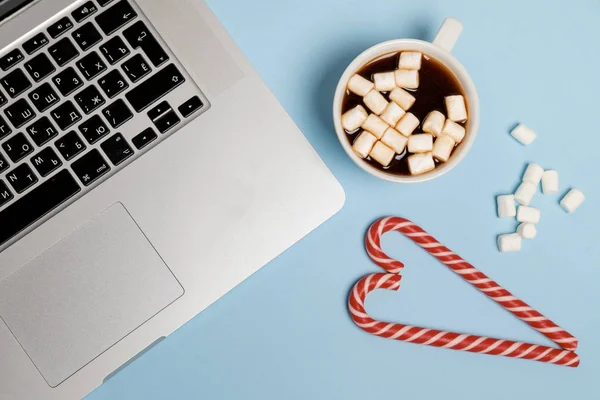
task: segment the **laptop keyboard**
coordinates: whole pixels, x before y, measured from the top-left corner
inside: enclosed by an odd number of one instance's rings
[[[206,99],[136,5],[133,0],[94,0],[81,2],[60,13],[10,48],[4,49],[0,55],[0,246],[25,229],[58,211],[159,143],[209,107]]]

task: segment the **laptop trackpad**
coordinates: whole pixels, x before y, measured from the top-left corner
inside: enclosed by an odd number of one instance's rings
[[[0,315],[50,386],[55,387],[183,294],[183,289],[124,207],[118,202],[78,229],[2,282],[0,286]]]

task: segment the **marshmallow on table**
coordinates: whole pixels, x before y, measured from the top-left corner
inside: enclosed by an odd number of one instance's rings
[[[347,131],[352,132],[358,129],[363,123],[367,118],[367,113],[365,109],[361,105],[357,105],[357,106],[349,110],[343,114],[341,119],[343,128]]]
[[[388,102],[382,94],[376,90],[371,90],[368,94],[363,97],[363,101],[368,108],[376,114],[379,115],[384,111],[387,106]]]
[[[395,71],[395,79],[397,87],[412,89],[417,89],[419,86],[419,70],[413,70],[399,69]]]
[[[445,97],[445,103],[447,111],[448,118],[453,121],[458,122],[466,121],[468,117],[467,114],[466,104],[462,95],[453,95]]]
[[[559,178],[557,170],[548,170],[543,173],[542,178],[542,189],[544,194],[551,194],[558,193],[559,189]]]
[[[422,130],[427,133],[429,133],[436,137],[440,136],[443,128],[446,117],[441,112],[437,111],[433,111],[428,113],[424,120]]]
[[[389,97],[392,101],[398,104],[403,110],[408,111],[416,101],[415,97],[402,88],[396,87],[390,92]]]
[[[512,234],[505,234],[498,236],[497,242],[499,251],[504,252],[511,252],[520,251],[522,242],[521,236],[517,232]]]
[[[395,154],[393,150],[378,140],[370,151],[369,156],[383,166],[386,167],[390,164]]]
[[[405,136],[410,136],[418,126],[419,126],[420,122],[417,117],[413,114],[408,111],[400,120],[396,126],[396,130],[403,134]]]
[[[373,135],[366,131],[362,131],[354,141],[352,147],[354,151],[358,156],[362,158],[366,158],[376,142],[377,142],[377,138]]]
[[[374,84],[369,80],[355,73],[350,79],[347,86],[350,91],[362,97],[366,95],[370,91],[374,88]]]
[[[422,153],[431,152],[433,148],[433,136],[430,134],[415,134],[408,137],[408,151],[411,153]]]
[[[573,212],[584,202],[585,198],[583,193],[577,189],[571,189],[562,199],[559,204],[569,213]]]
[[[415,70],[419,70],[421,67],[422,54],[418,52],[409,51],[405,51],[400,54],[399,65],[399,69]]]
[[[386,108],[381,115],[381,119],[385,121],[389,126],[395,126],[398,122],[404,115],[406,113],[399,105],[392,101],[388,103]]]
[[[447,118],[442,129],[442,134],[450,136],[456,143],[460,143],[464,139],[466,132],[465,128],[461,125]]]
[[[512,130],[511,133],[512,136],[521,143],[526,146],[528,145],[536,139],[536,133],[528,127],[523,124],[520,124]]]
[[[417,175],[425,173],[430,171],[435,168],[435,163],[431,152],[426,153],[419,153],[411,155],[407,158],[408,164],[409,169],[412,175]]]
[[[517,222],[524,222],[534,224],[538,223],[541,215],[541,211],[535,208],[526,206],[519,206],[517,213]]]
[[[390,127],[385,132],[381,140],[384,144],[393,149],[395,153],[400,154],[405,150],[408,140],[405,136],[402,135],[394,129]]]
[[[374,135],[378,140],[382,137],[386,129],[389,127],[388,124],[375,114],[370,114],[366,119],[361,126],[364,130],[368,131]]]
[[[514,195],[501,195],[497,197],[497,207],[498,217],[502,218],[509,217],[515,217],[517,213],[516,210]]]
[[[528,206],[536,192],[537,188],[532,182],[525,181],[520,184],[514,195],[515,199],[520,205],[524,206]]]
[[[537,234],[537,229],[535,225],[530,223],[522,223],[517,227],[517,232],[522,238],[527,239],[534,239]]]
[[[374,85],[376,90],[382,92],[388,92],[396,87],[395,77],[394,70],[389,72],[385,72],[377,73],[373,74]]]
[[[536,164],[532,163],[530,163],[527,168],[525,172],[522,180],[525,181],[530,182],[537,186],[540,182],[542,178],[544,171],[544,169],[540,166]]]
[[[434,158],[442,162],[446,162],[449,158],[455,146],[454,140],[450,137],[446,135],[443,135],[438,137],[433,145],[433,149],[432,153]]]

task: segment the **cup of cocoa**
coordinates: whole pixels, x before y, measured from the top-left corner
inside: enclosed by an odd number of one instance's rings
[[[462,31],[462,24],[456,19],[446,18],[433,42],[411,39],[397,39],[378,44],[366,50],[352,61],[343,74],[336,89],[333,107],[334,124],[339,141],[350,158],[362,169],[379,178],[397,183],[416,183],[430,180],[440,176],[454,168],[468,153],[476,137],[479,123],[479,100],[475,86],[467,71],[451,52]]]

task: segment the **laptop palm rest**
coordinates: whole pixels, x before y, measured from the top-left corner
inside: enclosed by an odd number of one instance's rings
[[[0,283],[0,316],[49,385],[54,388],[182,295],[184,290],[122,204],[116,203],[69,235],[12,275]]]

